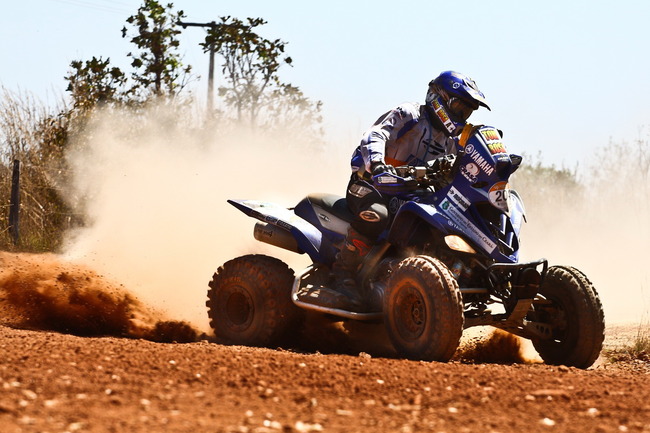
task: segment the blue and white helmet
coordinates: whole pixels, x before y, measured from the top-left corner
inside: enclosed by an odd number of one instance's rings
[[[427,109],[432,120],[440,122],[443,130],[450,136],[455,136],[459,134],[472,112],[483,106],[490,110],[484,95],[478,88],[476,84],[469,76],[453,71],[445,71],[429,83],[428,89],[425,101]]]

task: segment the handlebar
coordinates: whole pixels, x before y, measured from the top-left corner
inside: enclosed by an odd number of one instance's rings
[[[441,188],[450,182],[457,173],[462,154],[456,155],[447,155],[431,162],[425,166],[403,166],[395,167],[397,175],[407,180],[415,181],[420,186],[428,187],[433,186],[437,188]]]
[[[422,166],[399,166],[395,168],[397,175],[403,178],[412,178],[418,181],[422,181],[426,179],[428,174],[432,174],[430,168]]]

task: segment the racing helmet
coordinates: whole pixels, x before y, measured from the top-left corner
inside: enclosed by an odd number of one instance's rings
[[[490,110],[484,95],[478,88],[476,84],[469,76],[453,71],[444,71],[440,75],[430,82],[425,101],[425,105],[431,119],[442,126],[442,130],[449,136],[458,135],[472,112],[483,106]]]

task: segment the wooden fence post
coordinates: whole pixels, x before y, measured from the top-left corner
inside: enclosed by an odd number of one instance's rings
[[[20,161],[14,159],[10,202],[9,223],[9,231],[13,241],[14,245],[18,245],[20,240],[19,231],[20,207]]]

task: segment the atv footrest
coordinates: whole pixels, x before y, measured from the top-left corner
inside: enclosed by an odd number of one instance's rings
[[[292,290],[292,300],[296,306],[306,309],[349,319],[365,321],[372,321],[382,319],[384,312],[356,312],[330,306],[333,302],[329,302],[338,294],[330,289],[318,283],[319,278],[315,274],[319,271],[318,267],[311,265],[300,274],[296,275]],[[313,278],[315,280],[315,284],[309,280]]]

